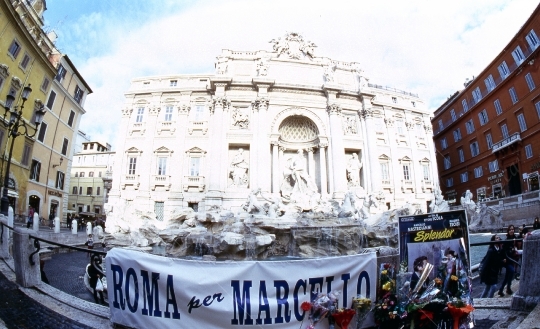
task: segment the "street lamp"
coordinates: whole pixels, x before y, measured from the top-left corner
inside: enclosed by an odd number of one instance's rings
[[[8,215],[9,201],[8,197],[9,175],[13,148],[16,137],[23,135],[29,138],[33,138],[36,134],[46,112],[42,104],[34,113],[35,123],[35,128],[33,128],[26,122],[22,116],[24,105],[32,90],[29,85],[25,87],[24,86],[21,97],[23,102],[19,105],[12,108],[15,98],[12,94],[7,95],[4,105],[5,111],[2,122],[8,130],[8,136],[11,135],[11,141],[9,155],[6,170],[4,177],[4,186],[1,203],[0,213],[7,216]],[[29,128],[35,129],[31,135],[29,132]],[[9,121],[6,120],[8,113],[10,114]]]

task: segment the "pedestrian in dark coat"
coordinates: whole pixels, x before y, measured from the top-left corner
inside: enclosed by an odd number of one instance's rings
[[[480,298],[493,298],[495,291],[497,290],[498,276],[499,271],[506,261],[502,251],[501,244],[491,244],[489,247],[485,257],[486,257],[482,270],[480,274],[480,282],[486,285],[484,290]],[[491,236],[491,241],[500,241],[501,239],[496,235]]]
[[[105,303],[104,298],[103,291],[97,291],[96,288],[97,283],[98,279],[102,279],[104,277],[103,276],[91,263],[88,267],[89,282],[90,286],[93,290],[93,295],[96,303],[106,304]],[[102,268],[100,264],[96,263],[96,267],[97,265],[102,272]],[[100,298],[98,301],[98,293]]]
[[[516,265],[518,257],[515,239],[518,239],[518,237],[515,233],[515,229],[514,225],[509,225],[507,229],[506,240],[503,245],[503,250],[506,261],[504,266],[506,270],[505,271],[505,277],[502,284],[499,289],[498,295],[502,297],[504,296],[503,290],[506,286],[506,293],[510,295],[514,293],[511,289],[511,285],[514,278]]]
[[[539,217],[535,217],[535,219],[533,225],[533,230],[535,230],[540,229],[540,221]]]

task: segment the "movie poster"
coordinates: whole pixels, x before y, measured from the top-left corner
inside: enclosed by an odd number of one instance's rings
[[[443,280],[443,285],[447,286],[449,281],[452,277],[456,280],[466,280],[470,275],[469,235],[466,215],[464,210],[408,216],[399,217],[400,259],[402,268],[407,272],[412,273],[410,284],[414,284],[415,274],[418,276],[423,265],[428,263],[433,266],[428,281],[437,278]],[[470,286],[463,281],[466,291]]]

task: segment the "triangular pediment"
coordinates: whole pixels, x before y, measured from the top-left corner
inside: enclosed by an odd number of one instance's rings
[[[142,151],[135,147],[132,147],[128,149],[124,152],[129,153],[141,153]]]
[[[391,159],[385,154],[383,154],[379,156],[379,160],[385,160],[389,161]]]
[[[187,152],[185,153],[205,153],[207,152],[202,149],[198,147],[194,147],[185,151]]]
[[[164,146],[161,146],[161,147],[155,150],[154,152],[157,153],[172,153],[173,151]]]

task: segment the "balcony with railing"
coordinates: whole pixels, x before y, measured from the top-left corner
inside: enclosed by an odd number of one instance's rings
[[[159,135],[164,131],[169,131],[171,135],[172,134],[175,132],[176,128],[176,121],[162,121],[158,123],[157,128],[157,134]]]
[[[492,149],[492,153],[498,152],[499,151],[511,145],[520,141],[521,141],[520,134],[521,133],[515,133],[510,136],[504,139],[503,140],[493,144]]]
[[[144,122],[135,122],[137,123],[133,123],[130,130],[130,135],[132,135],[134,133],[140,133],[142,136],[145,132],[146,128],[146,123]]]
[[[151,186],[152,190],[155,190],[157,186],[158,187],[164,187],[166,191],[169,191],[171,186],[171,180],[170,175],[152,175],[151,178]]]
[[[184,176],[183,187],[184,191],[187,192],[191,189],[190,188],[196,189],[200,192],[204,192],[205,186],[205,177],[203,176]]]
[[[193,131],[199,130],[200,132],[201,130],[204,135],[207,133],[208,129],[208,121],[190,121],[188,125],[188,132],[190,135],[194,132]]]
[[[138,189],[140,185],[140,175],[133,174],[123,175],[121,182],[121,186],[123,190],[124,188],[125,190],[126,186],[132,186],[135,188],[133,189]]]

